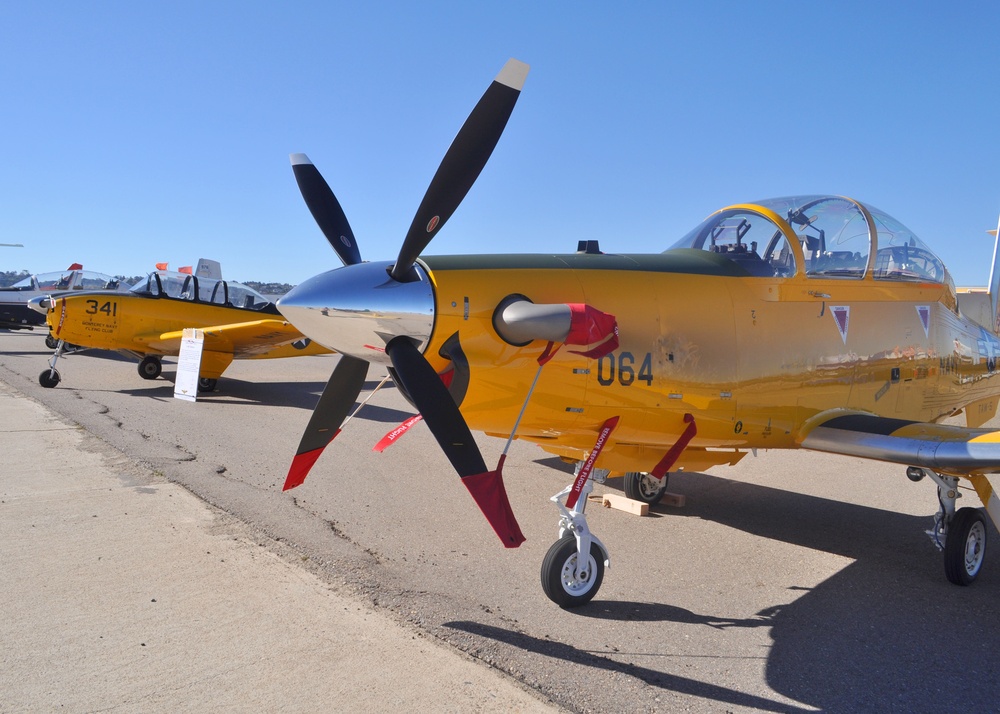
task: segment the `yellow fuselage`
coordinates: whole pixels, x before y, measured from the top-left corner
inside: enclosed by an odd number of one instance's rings
[[[706,253],[701,257],[668,255],[616,256],[611,255],[459,257],[425,258],[435,287],[436,323],[425,355],[440,372],[450,365],[439,353],[444,342],[456,332],[472,376],[460,407],[471,428],[499,436],[509,435],[538,367],[536,360],[546,345],[539,341],[520,348],[502,341],[493,326],[493,312],[505,297],[518,293],[536,303],[585,303],[618,317],[620,347],[600,360],[585,359],[564,347],[544,368],[516,435],[563,457],[580,460],[593,446],[599,427],[613,415],[621,419],[598,465],[616,471],[650,471],[685,429],[684,414],[694,415],[698,433],[677,466],[697,468],[737,461],[748,449],[795,448],[809,419],[829,410],[846,409],[917,421],[937,421],[973,404],[981,418],[968,417],[974,426],[995,413],[998,382],[991,379],[1000,345],[996,337],[956,313],[954,295],[942,284],[805,277],[763,278],[729,275],[723,262]]]
[[[184,328],[209,329],[263,321],[283,323],[283,329],[262,327],[249,337],[230,337],[227,331],[219,329],[219,335],[207,335],[200,368],[200,377],[217,379],[234,359],[274,358],[329,353],[326,349],[315,343],[292,346],[291,341],[304,339],[302,335],[289,326],[275,310],[263,311],[182,299],[115,293],[89,293],[56,298],[47,314],[47,322],[52,333],[57,339],[82,347],[130,352],[139,355],[179,355],[180,335]]]

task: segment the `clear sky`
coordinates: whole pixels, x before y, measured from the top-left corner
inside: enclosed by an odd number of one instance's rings
[[[599,239],[605,252],[655,252],[666,248],[712,211],[732,203],[789,194],[834,193],[856,197],[894,215],[940,254],[960,285],[986,284],[1000,204],[1000,45],[1000,4],[921,2],[465,2],[278,2],[9,0],[0,6],[0,243],[23,243],[25,248],[0,248],[0,270],[56,271],[75,261],[94,271],[142,275],[162,260],[177,268],[207,257],[220,260],[229,279],[296,282],[340,264],[300,199],[287,154],[304,151],[315,162],[343,204],[366,260],[393,259],[438,162],[475,103],[509,56],[532,65],[525,88],[493,157],[466,200],[425,253],[572,252],[580,239]]]

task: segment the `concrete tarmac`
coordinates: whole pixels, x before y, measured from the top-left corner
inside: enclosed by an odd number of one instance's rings
[[[505,676],[336,590],[286,555],[245,524],[207,505],[183,488],[135,464],[97,438],[0,382],[0,445],[4,460],[0,485],[0,712],[189,711],[559,711]]]
[[[235,361],[214,390],[193,403],[173,399],[174,362],[167,360],[159,380],[140,379],[134,362],[100,351],[79,353],[59,362],[63,379],[54,390],[39,387],[38,376],[51,355],[40,334],[0,333],[0,383],[53,411],[60,426],[77,425],[86,433],[69,447],[65,469],[77,468],[91,451],[112,460],[100,470],[115,480],[107,488],[132,488],[138,504],[156,500],[173,483],[209,506],[214,526],[174,518],[171,545],[206,533],[220,536],[193,551],[209,559],[203,573],[174,568],[153,582],[137,569],[128,582],[139,593],[129,605],[165,619],[196,580],[205,579],[222,592],[215,607],[192,605],[161,640],[138,628],[126,644],[164,664],[153,672],[121,658],[95,667],[97,682],[125,677],[174,677],[189,687],[220,672],[188,655],[165,659],[164,648],[194,654],[201,638],[245,614],[222,635],[236,642],[222,657],[232,668],[255,665],[230,708],[460,710],[516,708],[499,700],[456,700],[467,677],[429,675],[417,689],[393,680],[415,657],[406,642],[457,656],[556,705],[573,712],[884,712],[995,711],[1000,692],[1000,623],[995,616],[1000,580],[1000,538],[991,527],[983,572],[973,587],[954,587],[945,578],[940,555],[925,534],[937,505],[936,488],[928,478],[914,485],[899,466],[808,452],[774,450],[748,456],[735,467],[671,475],[670,490],[686,497],[683,509],[660,503],[645,518],[597,507],[587,513],[593,530],[611,550],[612,565],[594,602],[575,610],[561,611],[540,592],[540,563],[557,534],[557,513],[549,498],[572,480],[569,468],[531,444],[515,440],[503,472],[509,496],[527,540],[519,549],[504,549],[476,509],[425,425],[418,425],[387,452],[373,455],[370,447],[413,412],[400,393],[390,386],[379,391],[324,454],[306,483],[291,492],[280,491],[293,451],[338,357]],[[46,648],[72,617],[73,598],[65,595],[15,638],[0,627],[0,710],[31,674],[64,690],[84,689],[67,660],[44,654],[13,672],[14,655],[33,627]],[[378,614],[402,626],[403,642],[390,634],[388,652],[364,660],[372,644],[356,635],[339,639],[344,611]],[[114,548],[85,550],[43,585],[79,596],[82,562],[101,575]],[[261,562],[293,567],[247,584],[229,567],[236,554],[219,555],[223,541],[243,546]],[[40,584],[25,595],[7,586],[12,558],[0,554],[0,619],[47,594]],[[299,604],[300,594],[272,589],[275,583],[314,582],[321,591],[348,599],[326,610]],[[83,493],[80,520],[127,519],[118,539],[136,538],[133,506],[97,511]],[[119,614],[84,641],[105,647],[139,616],[118,604]],[[504,442],[475,434],[488,464],[498,457]],[[31,528],[3,523],[4,548]],[[363,662],[357,678],[337,656],[345,649]],[[31,709],[89,710],[100,705],[42,703]],[[259,645],[253,640],[278,618],[284,630]],[[129,699],[125,711],[177,707]],[[621,478],[596,486],[596,493],[622,493]],[[21,490],[30,478],[9,456],[16,485]],[[300,688],[324,689],[309,704],[296,701]],[[176,695],[190,709],[208,708],[199,698]],[[364,389],[367,396],[384,373],[372,369]],[[7,406],[0,401],[0,428],[11,429]],[[0,500],[13,501],[12,486],[0,485]],[[961,505],[979,505],[975,493],[965,492]],[[12,518],[13,508],[1,503],[0,522]],[[336,643],[310,658],[317,641]],[[40,448],[20,460],[40,464]]]

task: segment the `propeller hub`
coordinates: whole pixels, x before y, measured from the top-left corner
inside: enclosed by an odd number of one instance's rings
[[[48,295],[41,296],[37,296],[27,301],[27,307],[43,315],[47,315],[48,311],[52,304],[52,298]]]
[[[432,284],[424,268],[419,264],[413,265],[419,279],[409,282],[393,280],[388,273],[394,263],[384,261],[349,265],[320,274],[304,282],[277,301],[278,309],[298,330],[319,344],[338,352],[371,362],[392,364],[384,349],[392,339],[402,336],[409,337],[422,352],[430,338],[434,323],[434,296]]]

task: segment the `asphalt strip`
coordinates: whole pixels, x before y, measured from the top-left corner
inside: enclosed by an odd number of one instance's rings
[[[285,560],[246,535],[246,526],[216,511],[180,487],[136,466],[92,435],[0,382],[0,590],[0,712],[63,711],[457,711],[551,712],[558,711],[502,675],[335,591],[307,570]]]

